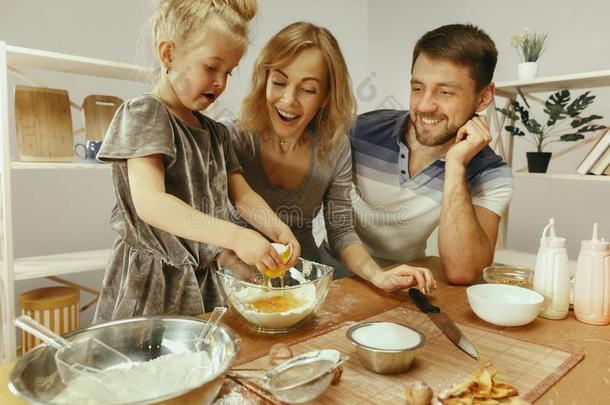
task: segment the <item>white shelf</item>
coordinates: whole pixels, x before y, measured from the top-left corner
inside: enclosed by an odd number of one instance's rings
[[[0,318],[0,359],[14,360],[16,351],[15,330],[13,323],[15,312],[15,281],[101,270],[106,268],[112,249],[95,250],[34,257],[14,258],[13,242],[14,232],[12,205],[12,177],[7,173],[14,170],[102,170],[108,173],[112,165],[92,163],[76,159],[72,162],[24,162],[12,159],[10,153],[12,145],[9,129],[9,101],[10,93],[7,79],[10,72],[18,75],[23,71],[36,69],[110,79],[149,83],[151,70],[146,67],[85,57],[11,46],[0,40],[0,119],[0,174],[4,174],[0,186],[0,206],[2,234],[1,254],[5,261],[0,261],[0,304],[2,312]]]
[[[82,170],[111,170],[112,165],[108,164],[98,163],[76,162],[31,162],[13,161],[10,165],[12,170],[65,170],[75,169]]]
[[[548,180],[546,179],[558,180],[593,181],[610,182],[610,176],[604,175],[598,176],[594,175],[562,174],[537,173],[519,172],[513,172],[514,177],[524,178],[541,179]]]
[[[34,257],[20,258],[15,258],[15,280],[24,280],[49,276],[58,276],[75,273],[101,270],[106,268],[112,249],[96,250]]]
[[[545,77],[524,81],[515,81],[496,83],[496,95],[506,97],[514,96],[518,94],[517,89],[519,88],[524,93],[547,92],[555,91],[563,89],[581,89],[610,86],[610,70],[592,72]]]
[[[128,64],[72,55],[25,48],[7,45],[7,62],[8,66],[18,69],[41,69],[59,72],[101,77],[113,79],[143,82],[149,81],[149,75],[153,70],[144,67]]]

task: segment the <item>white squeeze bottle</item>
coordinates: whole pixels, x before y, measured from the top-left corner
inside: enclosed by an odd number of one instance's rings
[[[562,319],[567,316],[569,308],[569,286],[570,276],[568,266],[568,258],[565,246],[566,239],[555,235],[555,223],[553,218],[551,218],[548,225],[543,230],[535,267],[533,289],[544,296],[544,301],[543,308],[539,316],[549,319]],[[547,237],[547,230],[549,234]]]
[[[593,229],[593,235],[591,240],[586,241],[582,241],[580,253],[578,259],[575,283],[574,306],[574,314],[579,321],[596,325],[605,325],[610,323],[610,256],[609,243],[602,239],[598,240],[598,224],[595,223]]]

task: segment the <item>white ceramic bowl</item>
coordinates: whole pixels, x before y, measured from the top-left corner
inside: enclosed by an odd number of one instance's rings
[[[499,284],[481,284],[468,287],[467,292],[468,301],[471,308],[477,316],[486,321],[499,326],[519,326],[524,325],[534,320],[538,315],[541,309],[544,299],[542,295],[534,291],[521,287]]]

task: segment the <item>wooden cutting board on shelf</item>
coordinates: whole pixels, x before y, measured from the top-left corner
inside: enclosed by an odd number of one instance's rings
[[[19,157],[21,161],[46,162],[69,162],[73,160],[73,135],[69,95],[66,90],[24,86],[18,85],[15,89],[15,103],[16,129],[18,141]]]
[[[86,136],[86,140],[103,140],[106,131],[116,111],[123,102],[123,100],[115,96],[99,95],[89,95],[84,99],[82,108],[83,110]]]
[[[403,307],[396,307],[362,321],[388,321],[406,324],[422,331],[427,339],[426,344],[417,352],[413,366],[405,373],[393,375],[382,375],[367,370],[361,363],[353,346],[346,337],[346,330],[356,322],[347,322],[324,334],[292,345],[291,348],[296,355],[319,349],[335,349],[351,357],[343,366],[342,378],[338,385],[329,387],[321,396],[315,399],[315,404],[360,403],[393,404],[405,403],[406,385],[416,380],[423,381],[431,387],[437,395],[452,384],[461,380],[489,361],[498,372],[498,380],[518,388],[520,398],[532,403],[561,378],[583,358],[583,354],[576,354],[524,341],[479,328],[457,324],[476,347],[482,360],[478,362],[460,351],[423,313],[409,310]],[[265,356],[240,366],[238,368],[270,368],[269,359]],[[280,403],[251,382],[238,380],[245,386],[274,403]]]

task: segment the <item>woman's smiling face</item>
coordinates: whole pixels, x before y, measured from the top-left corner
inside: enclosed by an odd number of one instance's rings
[[[272,129],[280,138],[296,138],[302,135],[309,124],[321,107],[325,104],[328,90],[328,70],[326,62],[320,50],[316,48],[310,48],[302,51],[288,64],[271,70],[268,75],[266,89],[266,102]]]

